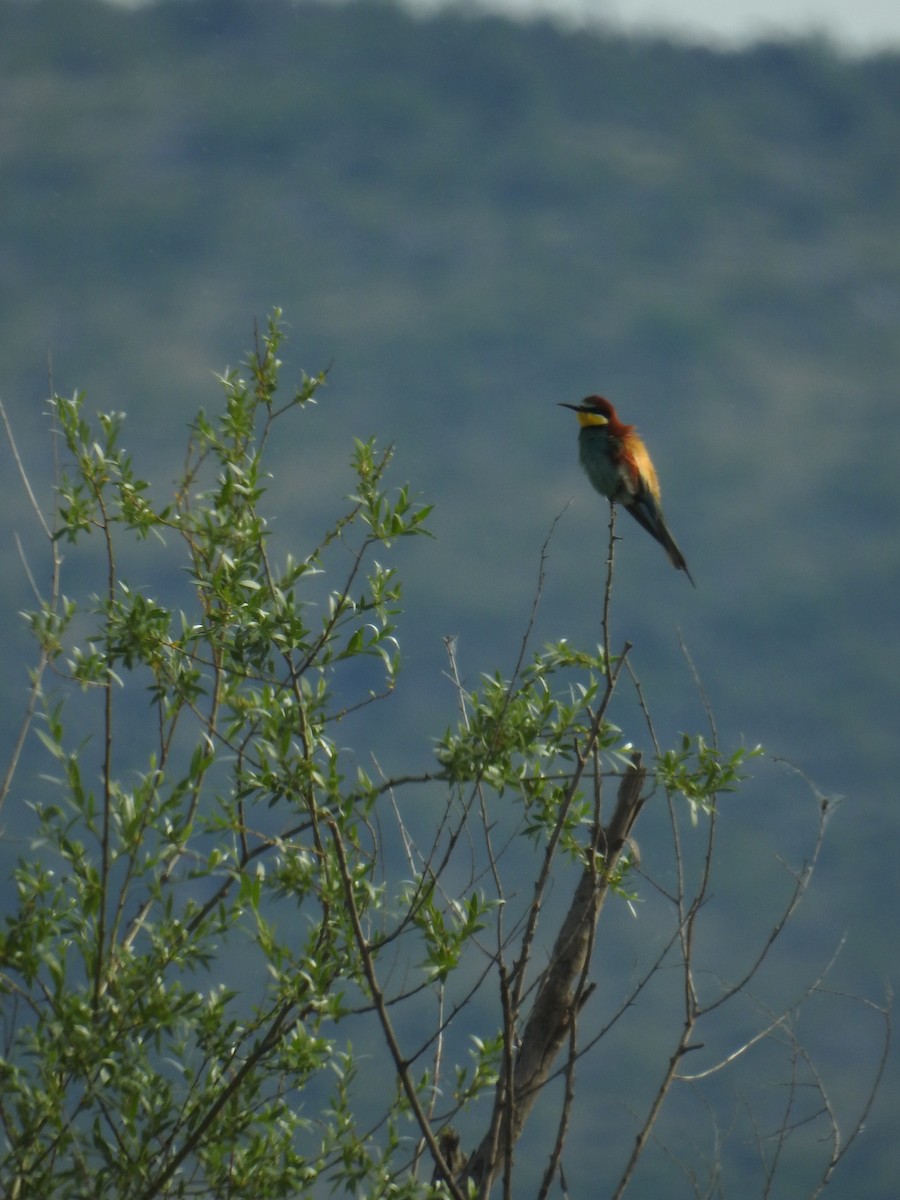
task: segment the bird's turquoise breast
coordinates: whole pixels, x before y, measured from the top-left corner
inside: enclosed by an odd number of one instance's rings
[[[608,499],[613,500],[617,498],[622,487],[622,477],[614,457],[618,450],[618,440],[612,438],[604,427],[584,427],[579,434],[579,457],[581,464],[594,488]]]

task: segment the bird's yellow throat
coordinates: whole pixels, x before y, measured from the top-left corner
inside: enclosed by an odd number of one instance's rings
[[[604,426],[608,424],[608,419],[603,415],[599,413],[578,411],[577,415],[580,426],[584,427],[597,426]]]

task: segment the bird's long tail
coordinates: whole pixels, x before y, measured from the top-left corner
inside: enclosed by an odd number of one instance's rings
[[[667,527],[660,508],[652,496],[648,495],[635,497],[632,503],[627,505],[628,511],[641,526],[663,546],[672,564],[676,569],[684,571],[692,585],[696,588],[695,583],[682,553]]]

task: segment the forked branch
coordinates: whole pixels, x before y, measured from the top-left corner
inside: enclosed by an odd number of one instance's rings
[[[487,1134],[466,1165],[465,1175],[475,1180],[482,1196],[486,1195],[510,1147],[518,1141],[527,1118],[553,1070],[555,1062],[569,1034],[584,996],[580,986],[584,968],[592,949],[598,920],[618,861],[642,805],[646,770],[637,754],[621,782],[615,812],[600,836],[602,848],[598,855],[591,853],[584,867],[573,898],[550,955],[549,965],[541,980],[515,1056],[511,1080],[508,1075],[500,1083],[499,1125]]]

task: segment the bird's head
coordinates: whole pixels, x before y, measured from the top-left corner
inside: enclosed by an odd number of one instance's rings
[[[578,404],[561,403],[560,407],[565,407],[575,411],[578,415],[579,424],[583,427],[600,426],[609,426],[616,428],[621,426],[614,408],[610,402],[600,395],[592,395],[587,397]]]

